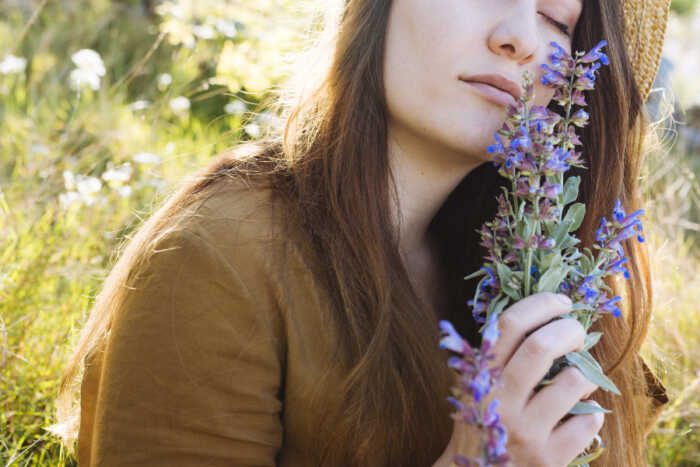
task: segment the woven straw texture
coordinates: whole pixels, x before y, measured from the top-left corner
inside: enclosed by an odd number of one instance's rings
[[[632,62],[637,83],[643,99],[645,100],[649,93],[659,66],[669,12],[670,0],[624,0],[624,10],[625,22],[624,33],[629,55]]]

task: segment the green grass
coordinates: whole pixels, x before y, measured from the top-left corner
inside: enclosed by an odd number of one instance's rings
[[[0,465],[75,465],[58,440],[44,429],[55,423],[53,406],[60,370],[100,287],[114,260],[113,252],[181,176],[186,176],[214,155],[255,134],[250,124],[264,125],[264,120],[253,111],[266,97],[264,86],[276,84],[285,76],[279,58],[299,46],[294,34],[304,22],[295,1],[265,1],[268,17],[240,7],[223,7],[220,1],[199,2],[192,15],[180,19],[161,9],[151,20],[131,1],[86,0],[69,2],[46,2],[31,24],[32,11],[0,3],[0,61],[8,52],[28,60],[25,71],[0,76]],[[678,219],[696,223],[698,180],[700,169],[687,154],[668,156],[650,157],[648,173],[666,175],[647,178],[646,187],[655,200],[645,224],[655,260],[656,314],[644,352],[674,400],[649,438],[653,466],[697,465],[700,461],[698,433],[700,294],[698,235]],[[98,51],[107,69],[98,90],[84,89],[79,94],[69,86],[72,54],[83,47]],[[130,162],[132,173],[124,183],[101,181],[101,187],[80,204],[64,206],[61,201],[72,188],[63,173],[100,179],[110,167],[118,168]],[[195,48],[188,47],[195,18],[207,18],[236,18],[238,34],[235,38],[194,39]],[[190,111],[180,115],[169,108],[170,99],[185,95],[191,103]],[[159,155],[161,164],[139,164],[131,157],[143,151]],[[173,79],[169,87],[157,86],[157,76],[166,73]],[[237,100],[238,112],[226,113],[223,106]],[[149,107],[135,111],[131,103],[146,99]],[[129,196],[121,196],[125,186],[132,187]]]

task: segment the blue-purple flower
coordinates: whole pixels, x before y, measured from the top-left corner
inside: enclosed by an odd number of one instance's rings
[[[484,267],[464,279],[479,278],[474,297],[467,301],[476,323],[481,323],[482,342],[479,349],[472,349],[451,325],[441,322],[441,347],[461,355],[448,358],[448,366],[461,374],[458,396],[447,398],[458,411],[454,419],[477,426],[482,432],[481,457],[473,459],[458,455],[453,459],[457,465],[482,466],[501,465],[509,459],[506,449],[507,433],[496,410],[497,400],[483,407],[488,394],[499,382],[503,367],[491,368],[489,364],[495,357],[492,351],[499,336],[498,317],[510,303],[537,291],[555,291],[568,295],[577,306],[572,314],[588,326],[604,313],[620,318],[619,296],[609,297],[601,283],[603,276],[622,273],[629,279],[622,242],[634,235],[642,242],[641,210],[626,214],[619,199],[615,204],[610,221],[603,218],[593,246],[599,252],[595,259],[588,248],[585,255],[574,246],[581,241],[570,234],[583,222],[585,207],[581,202],[565,207],[577,199],[580,177],[563,175],[572,167],[585,168],[583,153],[575,149],[582,143],[575,130],[589,124],[590,116],[582,107],[586,106],[584,91],[593,90],[601,63],[608,65],[608,57],[601,51],[606,42],[602,41],[587,53],[577,52],[575,57],[554,41],[549,64],[543,64],[541,82],[555,90],[552,100],[564,108],[563,116],[543,106],[534,106],[534,87],[532,74],[524,73],[520,100],[506,109],[508,115],[488,151],[499,173],[511,182],[510,189],[497,196],[498,208],[494,219],[481,225],[481,244],[486,250]],[[617,390],[610,381],[605,390]],[[601,372],[596,381],[606,377]]]

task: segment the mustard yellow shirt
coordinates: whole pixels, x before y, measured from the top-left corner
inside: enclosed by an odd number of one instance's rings
[[[314,442],[324,435],[316,430],[325,413],[318,408],[333,402],[335,385],[340,379],[336,363],[329,361],[336,338],[321,312],[330,300],[313,278],[297,241],[280,235],[269,190],[240,188],[226,181],[230,186],[193,205],[193,214],[155,241],[157,252],[146,265],[134,289],[128,290],[125,302],[116,312],[108,337],[87,360],[81,388],[81,424],[78,442],[78,458],[80,466],[308,466],[317,465]],[[650,387],[656,392],[655,413],[662,407],[666,392],[650,372]]]

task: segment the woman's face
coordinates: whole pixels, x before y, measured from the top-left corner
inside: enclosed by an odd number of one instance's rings
[[[572,34],[580,16],[583,0],[394,0],[388,24],[384,74],[390,131],[406,134],[436,149],[431,157],[465,158],[465,154],[484,161],[491,157],[486,151],[506,116],[505,103],[495,101],[512,98],[509,94],[500,93],[489,85],[470,84],[462,80],[479,75],[501,75],[515,83],[519,93],[523,71],[529,70],[535,77],[535,104],[547,106],[555,91],[540,84],[541,63],[548,63],[548,56],[553,50],[549,43],[554,40],[570,52]]]

